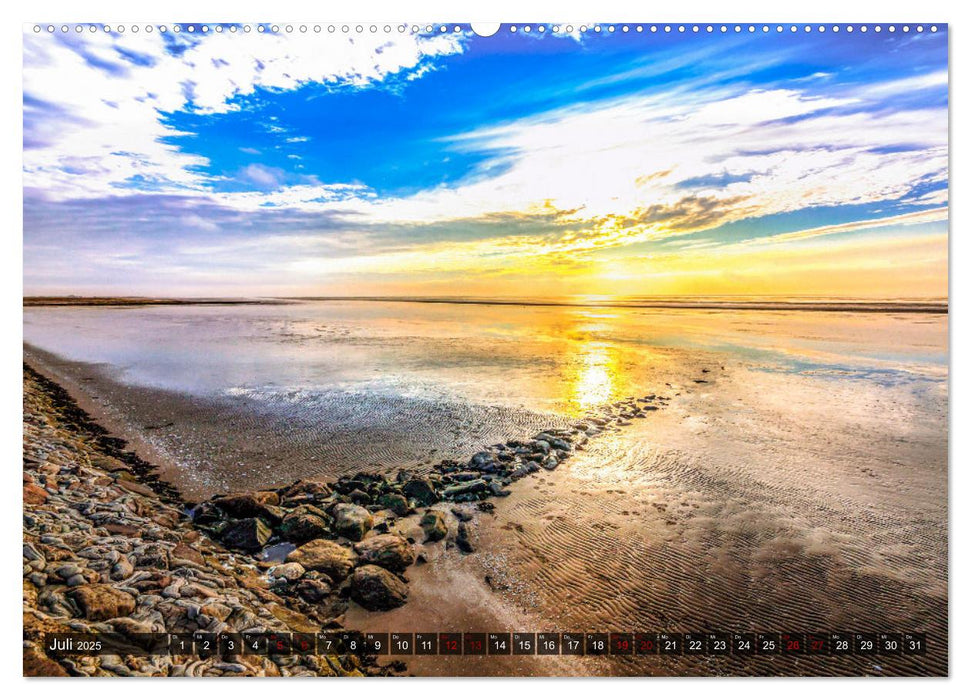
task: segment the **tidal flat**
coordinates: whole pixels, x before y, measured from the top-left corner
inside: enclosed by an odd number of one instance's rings
[[[446,632],[520,628],[538,631],[927,631],[927,657],[814,659],[666,658],[537,659],[414,658],[408,669],[429,674],[943,674],[947,672],[948,317],[944,309],[887,304],[854,311],[817,301],[807,308],[662,308],[626,305],[434,304],[396,301],[314,300],[275,305],[28,308],[24,317],[25,360],[64,386],[105,426],[126,438],[189,503],[244,490],[281,488],[297,479],[334,480],[361,472],[432,474],[445,459],[464,464],[484,449],[571,427],[627,399],[664,395],[663,405],[636,420],[620,418],[555,467],[528,473],[507,486],[508,495],[489,497],[495,509],[475,513],[472,551],[455,546],[454,534],[427,546],[407,518],[391,526],[413,535],[423,562],[408,569],[409,600],[391,611],[370,611],[351,601],[345,614],[348,627],[377,631],[416,631],[417,620]]]

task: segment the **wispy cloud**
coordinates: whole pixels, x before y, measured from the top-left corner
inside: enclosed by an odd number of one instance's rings
[[[739,247],[755,245],[768,246],[788,243],[826,236],[831,236],[865,230],[907,226],[919,224],[948,221],[948,211],[946,207],[941,207],[933,209],[892,216],[834,224],[767,236],[744,239],[726,247]]]

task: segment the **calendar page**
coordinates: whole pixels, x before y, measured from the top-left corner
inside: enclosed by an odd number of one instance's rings
[[[944,23],[695,23],[607,22],[117,23],[30,22],[23,35],[23,675],[80,677],[599,676],[948,676],[948,187],[948,26]]]

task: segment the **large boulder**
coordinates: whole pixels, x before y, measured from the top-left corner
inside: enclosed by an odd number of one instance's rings
[[[67,596],[73,600],[78,606],[87,620],[96,621],[104,621],[130,615],[135,609],[135,598],[130,594],[107,585],[99,584],[88,584],[79,586],[68,591]]]
[[[358,568],[354,573],[351,579],[351,598],[367,610],[388,610],[399,607],[406,602],[408,593],[406,584],[387,570],[378,566],[370,565],[365,565]]]
[[[369,511],[358,505],[343,503],[335,506],[333,513],[335,520],[335,530],[341,535],[353,541],[361,541],[373,525],[373,519]]]
[[[430,506],[439,500],[438,495],[430,481],[416,478],[406,482],[402,488],[402,492],[405,496],[414,500],[421,506]]]
[[[441,540],[445,538],[447,534],[447,526],[443,515],[440,511],[432,510],[428,510],[422,517],[420,521],[420,525],[425,535],[425,542],[433,542]]]
[[[236,518],[261,518],[272,525],[278,525],[283,518],[284,512],[276,505],[280,502],[278,495],[273,492],[255,492],[251,493],[224,496],[213,499],[211,503],[231,517]]]
[[[273,533],[270,528],[261,518],[249,518],[231,523],[220,532],[219,539],[228,548],[250,553],[256,552],[262,549]]]
[[[289,514],[283,520],[279,528],[280,535],[285,539],[297,545],[325,537],[330,534],[330,529],[326,520],[318,515],[307,512]]]
[[[345,579],[357,562],[357,557],[352,551],[330,540],[318,539],[309,542],[294,550],[286,557],[286,561],[299,563],[308,571],[319,571],[325,574],[333,580],[338,582]]]
[[[405,538],[394,534],[381,534],[366,539],[354,546],[359,555],[361,563],[375,565],[397,572],[402,572],[409,566],[414,563],[415,558],[412,546]]]

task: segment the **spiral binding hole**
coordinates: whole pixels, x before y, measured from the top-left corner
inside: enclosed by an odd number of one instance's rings
[[[651,33],[676,31],[681,34],[747,33],[780,34],[787,31],[794,34],[801,30],[805,33],[883,33],[938,33],[939,25],[781,25],[724,25],[650,25],[646,29]],[[33,33],[66,34],[72,30],[81,35],[86,28],[91,33],[119,34],[145,32],[202,34],[223,33],[250,33],[254,27],[258,33],[280,34],[281,27],[275,24],[239,25],[208,24],[136,25],[65,24],[60,26],[35,24],[32,28]],[[507,26],[510,34],[529,34],[533,33],[574,34],[575,25],[520,25],[512,24]],[[595,25],[579,25],[578,33],[617,34],[644,33],[645,25]],[[339,25],[341,33],[391,33],[396,29],[399,34],[409,32],[409,25],[346,25]],[[462,33],[462,25],[443,25],[410,25],[411,34],[428,33]],[[286,24],[281,30],[287,34],[312,32],[321,33],[322,25],[298,25]],[[338,26],[328,24],[326,32],[334,34]]]

